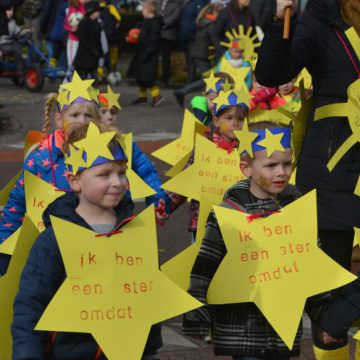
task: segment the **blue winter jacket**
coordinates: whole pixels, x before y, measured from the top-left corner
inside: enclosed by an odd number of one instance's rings
[[[51,349],[47,349],[52,332],[35,331],[34,328],[47,306],[65,279],[66,274],[62,258],[54,232],[50,222],[50,215],[58,217],[89,229],[92,228],[74,211],[78,205],[78,196],[74,193],[68,193],[54,201],[44,212],[43,218],[46,229],[39,235],[31,250],[20,280],[19,291],[14,302],[14,315],[11,329],[13,340],[13,351],[12,360],[84,360],[93,359],[98,349],[98,345],[90,334],[74,333],[64,333],[58,332],[52,345]],[[155,325],[151,330],[145,350],[144,355],[154,354],[162,344],[160,325]],[[134,206],[131,200],[125,199],[115,208],[118,218],[118,223],[125,223],[133,213]],[[100,359],[107,359],[104,355]]]
[[[24,180],[24,171],[26,170],[36,175],[43,180],[55,186],[60,189],[70,190],[68,182],[66,178],[66,167],[63,154],[57,143],[62,142],[56,139],[62,138],[57,131],[42,142],[39,147],[32,151],[26,159],[23,165],[21,174],[14,188],[11,192],[7,203],[3,211],[3,217],[0,226],[0,244],[13,234],[22,224],[22,220],[26,211]],[[153,164],[135,143],[133,143],[132,158],[132,169],[150,186],[158,193],[150,197],[146,198],[146,206],[155,203],[156,206],[160,198],[163,198],[168,206],[168,198],[161,186],[161,181]],[[0,254],[0,275],[3,275],[6,271],[10,257],[4,254]],[[127,197],[131,198],[130,193]]]

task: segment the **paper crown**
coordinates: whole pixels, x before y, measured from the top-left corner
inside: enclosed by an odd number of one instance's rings
[[[108,84],[107,88],[107,92],[105,93],[101,93],[101,91],[98,95],[98,98],[100,107],[108,107],[110,110],[113,106],[114,107],[118,109],[122,109],[118,101],[121,95],[120,93],[114,93],[110,86]]]
[[[234,90],[226,92],[224,91],[220,91],[218,96],[213,100],[214,104],[214,115],[216,116],[223,110],[231,106],[240,106],[247,110],[249,109],[249,100],[250,96],[249,93],[242,88],[241,90]]]
[[[268,159],[276,151],[284,152],[286,148],[291,148],[291,132],[290,128],[286,127],[269,128],[249,131],[247,122],[245,119],[242,130],[234,131],[234,133],[239,141],[238,151],[241,155],[246,153],[252,157],[255,152],[262,151],[266,150]]]
[[[225,79],[215,76],[213,70],[208,77],[203,79],[206,85],[205,93],[215,93],[213,92],[219,93],[221,90],[226,91],[233,89],[234,85],[229,83],[227,78]]]
[[[228,40],[228,42],[223,41],[219,43],[224,47],[231,48],[234,40],[241,41],[241,48],[244,49],[244,59],[250,61],[255,53],[255,49],[260,46],[260,42],[258,41],[258,37],[256,34],[252,36],[253,28],[249,27],[246,33],[245,33],[243,24],[238,26],[238,32],[234,27],[231,31],[227,31],[225,34]]]
[[[127,158],[123,149],[119,142],[113,140],[116,134],[116,131],[111,131],[100,133],[99,129],[94,123],[90,122],[85,138],[69,146],[69,153],[65,154],[65,163],[68,169],[68,172],[74,175],[83,170],[112,161],[127,161]]]
[[[91,86],[95,79],[86,80],[82,80],[76,71],[75,71],[71,82],[64,84],[60,85],[59,93],[57,99],[59,113],[65,110],[70,106],[74,104],[86,102],[92,102],[98,105],[98,98],[97,98],[99,91]]]

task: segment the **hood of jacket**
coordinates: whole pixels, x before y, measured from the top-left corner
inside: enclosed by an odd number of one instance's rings
[[[50,216],[54,216],[87,228],[91,229],[90,225],[79,215],[77,214],[75,210],[79,203],[79,200],[77,194],[73,192],[70,192],[58,198],[47,207],[43,214],[43,221],[46,228],[51,225]],[[117,216],[117,225],[121,224],[122,222],[126,223],[125,220],[133,216],[134,210],[134,205],[132,201],[126,198],[125,196],[115,209]]]

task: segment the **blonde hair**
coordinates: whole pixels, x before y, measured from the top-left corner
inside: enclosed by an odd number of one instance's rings
[[[57,101],[58,93],[50,93],[46,98],[44,108],[44,119],[42,131],[44,137],[49,136],[49,131],[51,124],[51,113],[53,105],[57,106]],[[86,102],[87,109],[92,117],[95,123],[101,123],[101,118],[100,111],[97,105],[91,102]],[[77,103],[71,105],[66,109],[59,113],[62,118],[66,117],[66,114],[69,109],[75,110],[80,108],[85,103]],[[56,107],[56,111],[59,112],[57,108]]]
[[[152,0],[148,0],[144,2],[143,6],[153,14],[156,14],[157,6],[157,5],[156,1]]]

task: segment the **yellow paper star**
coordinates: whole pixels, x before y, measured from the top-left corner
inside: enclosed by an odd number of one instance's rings
[[[181,133],[180,137],[166,145],[157,150],[152,153],[153,156],[173,166],[175,165],[192,151],[194,146],[195,136],[198,133],[203,135],[207,131],[209,131],[209,128],[201,123],[190,111],[186,109],[184,115]]]
[[[28,255],[33,244],[39,233],[34,225],[27,215],[25,218],[22,226],[17,233],[18,235],[18,240],[17,245],[14,251],[6,274],[0,278],[0,345],[0,359],[7,360],[12,359],[12,347],[11,324],[13,320],[13,304],[19,288],[19,283],[21,274],[26,262]],[[4,242],[5,244],[9,239]]]
[[[158,254],[154,211],[154,207],[150,206],[122,229],[122,233],[107,237],[97,238],[95,233],[87,229],[57,218],[52,218],[52,222],[66,270],[67,277],[48,306],[37,325],[35,330],[46,330],[91,333],[108,359],[119,359],[136,360],[140,359],[152,325],[203,305],[169,280],[158,268]]]
[[[56,99],[60,106],[60,110],[62,110],[63,109],[65,105],[69,105],[69,99],[68,94],[69,96],[69,91],[60,90],[59,95],[58,93],[57,99]]]
[[[234,84],[230,84],[228,80],[228,78],[225,78],[224,82],[221,86],[224,92],[226,92],[230,91],[234,88]]]
[[[206,196],[202,196],[200,200],[199,216],[198,220],[196,236],[196,241],[184,250],[169,260],[161,266],[161,269],[165,274],[168,277],[184,290],[188,290],[189,284],[191,271],[200,248],[203,238],[204,238],[206,222],[214,204],[211,203]]]
[[[280,126],[289,126],[291,122],[296,120],[295,116],[285,109],[280,107],[276,109],[267,110],[258,108],[250,111],[249,116],[251,123],[255,123],[265,121],[270,121]]]
[[[64,191],[59,191],[56,187],[48,183],[31,173],[25,170],[24,174],[25,192],[26,208],[27,214],[32,221],[40,232],[41,232],[45,229],[44,224],[42,219],[42,215],[46,208],[51,203],[60,196],[64,195]]]
[[[206,89],[205,91],[206,93],[212,90],[216,92],[216,86],[217,82],[221,79],[219,77],[215,77],[214,72],[215,71],[211,71],[209,77],[205,78],[204,81],[206,85]]]
[[[239,89],[244,86],[247,88],[247,86],[245,80],[251,69],[252,68],[247,66],[234,68],[228,61],[227,59],[223,58],[220,62],[220,66],[219,71],[224,72],[230,75],[235,81],[234,85],[232,86],[236,89]]]
[[[284,133],[274,134],[268,129],[266,129],[265,138],[262,140],[258,142],[258,145],[265,147],[265,148],[267,152],[267,157],[270,158],[272,154],[276,151],[286,152],[285,151],[285,150],[281,143],[281,141],[284,135]]]
[[[217,219],[227,248],[227,252],[218,269],[210,285],[207,295],[207,302],[211,304],[220,304],[254,302],[288,347],[291,349],[304,308],[305,302],[308,297],[342,286],[354,280],[356,277],[339,265],[319,249],[317,245],[318,234],[317,227],[316,192],[313,191],[282,209],[280,213],[275,213],[265,218],[260,218],[249,222],[246,214],[218,206],[214,207]]]
[[[244,152],[246,152],[251,156],[249,157],[253,157],[252,143],[254,142],[259,135],[257,133],[249,131],[248,127],[248,123],[246,119],[245,120],[243,124],[242,130],[238,131],[234,131],[234,133],[239,141],[239,146],[238,151],[240,155]]]
[[[67,154],[65,161],[66,166],[67,165],[71,165],[72,167],[72,174],[75,175],[77,174],[79,168],[84,167],[86,167],[86,163],[83,159],[83,155],[84,151],[82,148],[78,149],[77,149],[72,145],[70,144],[69,149],[70,147],[70,153],[69,157]]]
[[[210,202],[214,204],[219,203],[222,199],[226,190],[231,186],[243,178],[239,168],[239,157],[237,151],[235,150],[229,154],[226,150],[220,148],[212,142],[200,135],[196,136],[194,163],[161,186],[165,189],[199,201],[202,195],[207,197]]]
[[[76,98],[81,97],[87,100],[91,101],[92,99],[90,94],[89,93],[89,88],[94,81],[94,79],[90,80],[82,80],[76,71],[75,71],[71,82],[64,84],[61,85],[61,89],[63,89],[68,90],[70,94],[69,97],[69,103],[72,103]]]
[[[231,92],[226,92],[221,90],[218,95],[213,101],[214,105],[215,103],[218,110],[222,105],[230,105],[229,100],[228,98]]]
[[[108,101],[108,108],[110,109],[113,107],[117,107],[115,108],[121,109],[121,107],[118,101],[121,95],[118,93],[114,93],[110,86],[108,84],[107,89],[107,93],[105,93],[103,94]]]
[[[1,189],[0,194],[0,206],[4,206],[7,204],[8,198],[10,193],[14,187],[21,174],[20,170],[6,185],[5,187]]]
[[[90,96],[92,100],[96,102],[98,105],[99,103],[99,101],[98,96],[100,91],[92,86],[90,86],[88,90]]]
[[[87,132],[86,138],[76,142],[75,145],[78,148],[82,148],[86,154],[86,161],[87,167],[91,166],[96,159],[101,156],[110,160],[113,160],[114,158],[111,152],[107,146],[114,137],[116,133],[115,131],[101,133],[97,126],[94,123],[90,122]]]
[[[132,158],[133,138],[132,133],[128,133],[130,134],[122,135],[122,144],[125,144],[122,147],[126,153],[128,159],[126,175],[128,179],[131,194],[131,198],[135,200],[145,198],[153,195],[157,192],[145,182],[132,168]]]
[[[241,87],[234,90],[233,89],[233,93],[235,93],[237,97],[237,103],[244,103],[248,108],[249,106],[249,102],[252,96],[251,95],[248,90],[246,86],[245,85]]]

